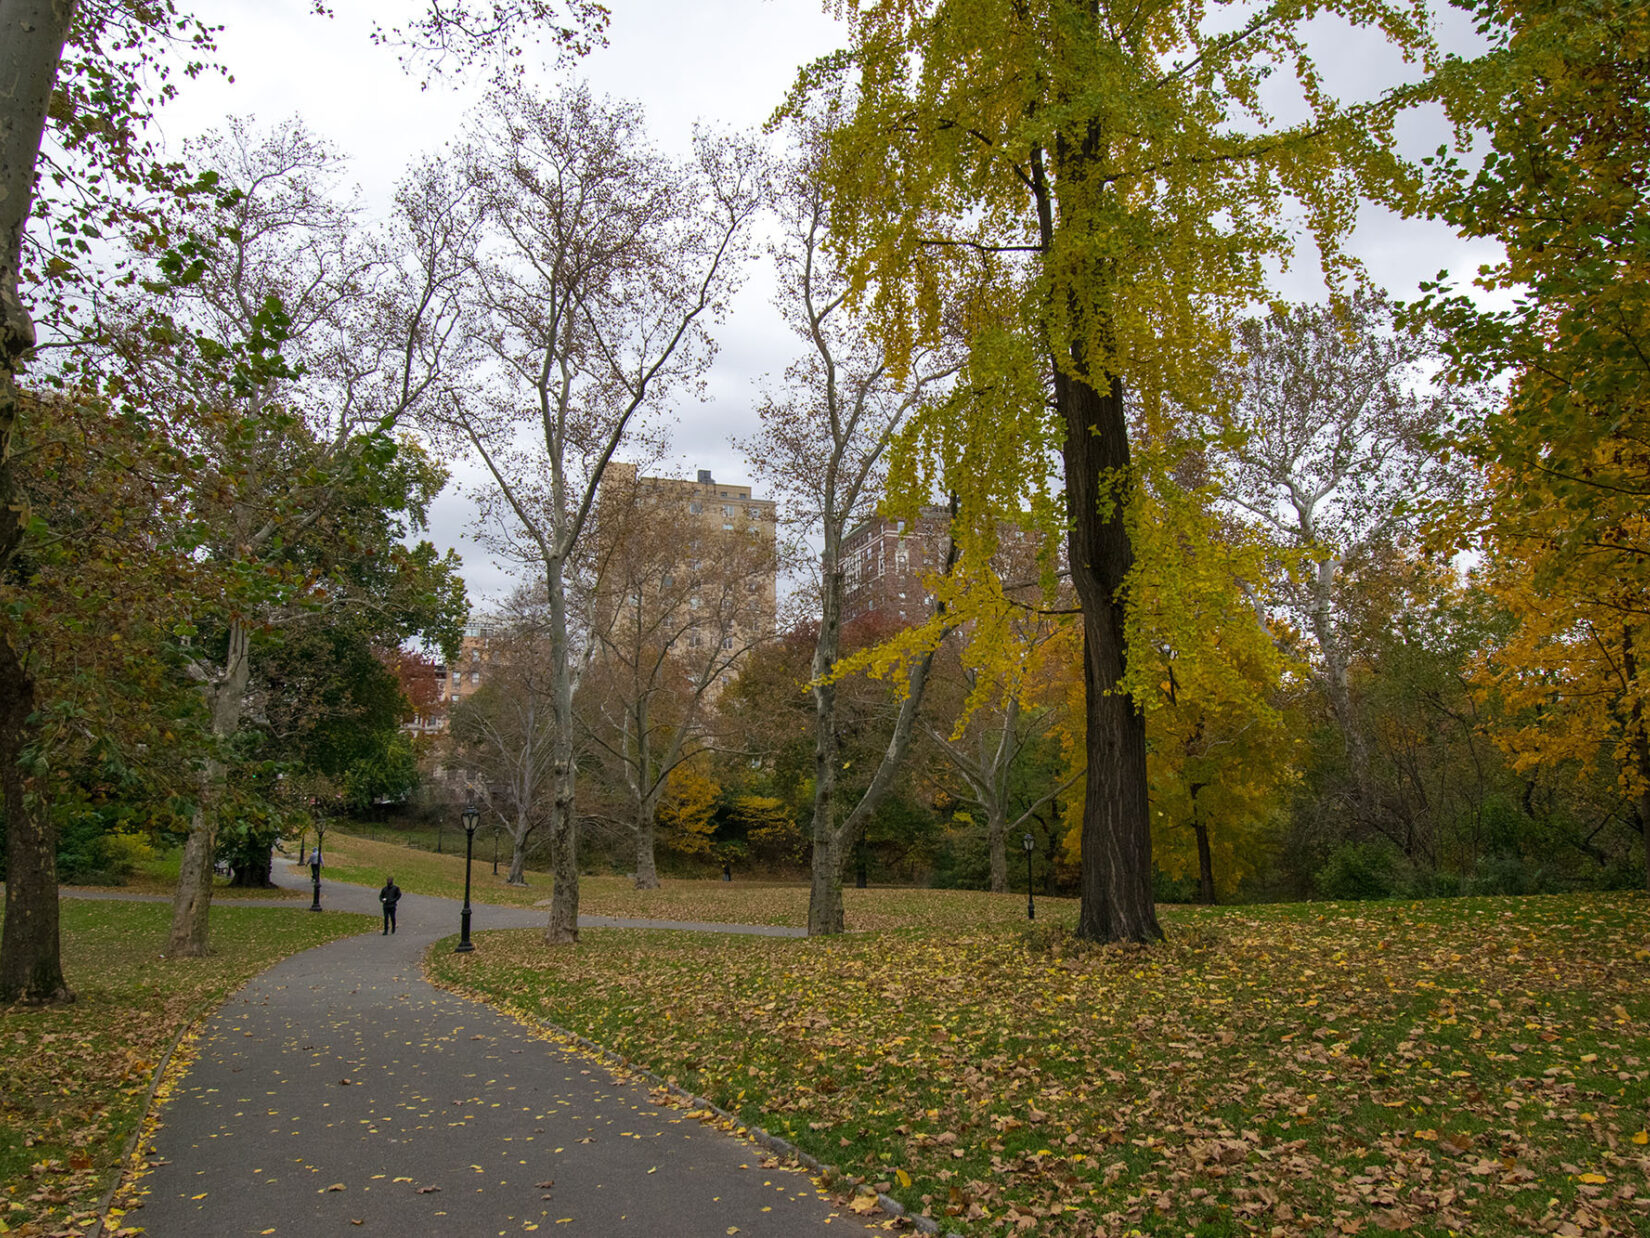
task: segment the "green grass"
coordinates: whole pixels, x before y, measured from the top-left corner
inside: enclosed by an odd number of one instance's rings
[[[1168,911],[1169,944],[1152,948],[1086,948],[1055,926],[1029,932],[998,919],[991,895],[945,896],[912,928],[827,940],[778,940],[617,930],[587,931],[575,950],[548,950],[534,932],[484,934],[475,955],[433,954],[429,967],[441,982],[583,1034],[763,1126],[962,1233],[1229,1235],[1644,1233],[1650,1225],[1650,952],[1644,897],[1628,895]],[[959,907],[976,906],[973,926],[958,930]],[[900,891],[910,909],[925,896]]]
[[[174,848],[139,862],[133,871],[117,886],[66,885],[65,888],[77,889],[110,890],[131,894],[159,895],[170,898],[176,891],[181,864],[181,848]],[[214,898],[293,900],[300,898],[299,893],[278,889],[263,889],[232,886],[226,877],[216,876],[213,883]]]
[[[60,904],[64,973],[78,1000],[71,1005],[46,1009],[9,1008],[0,1021],[0,1184],[0,1232],[51,1234],[83,1232],[100,1198],[118,1175],[124,1144],[143,1117],[142,1107],[158,1060],[180,1030],[215,1008],[234,989],[281,958],[372,926],[369,917],[340,914],[310,917],[285,908],[215,907],[211,914],[212,955],[203,959],[161,959],[171,912],[165,904],[66,899]]]
[[[665,879],[658,890],[636,890],[629,876],[583,876],[580,883],[580,909],[582,914],[628,918],[803,927],[807,923],[808,886],[797,883]],[[889,887],[844,890],[845,912],[850,931],[922,926],[968,929],[984,924],[1020,925],[1026,921],[1024,895],[992,895],[969,891],[936,891]],[[458,899],[464,895],[464,855],[440,855],[393,843],[328,832],[325,879],[378,887],[389,874],[407,892]],[[508,859],[501,857],[499,875],[492,874],[490,848],[472,866],[472,901],[526,907],[548,900],[553,884],[545,874],[529,873],[526,888],[507,885]],[[1075,925],[1076,900],[1038,898],[1039,923]]]

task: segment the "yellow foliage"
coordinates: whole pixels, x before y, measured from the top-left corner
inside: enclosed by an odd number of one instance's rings
[[[665,845],[683,854],[702,855],[711,852],[715,824],[713,816],[721,787],[700,769],[695,761],[676,766],[667,777],[665,791],[658,810],[658,822],[666,828]]]

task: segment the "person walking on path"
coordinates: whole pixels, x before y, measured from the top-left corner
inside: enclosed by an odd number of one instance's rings
[[[309,860],[309,864],[313,880],[318,883],[322,864],[322,856],[319,844],[312,850]]]
[[[393,934],[396,929],[396,909],[402,892],[394,882],[393,876],[388,876],[378,896],[382,907],[384,924],[383,935]]]

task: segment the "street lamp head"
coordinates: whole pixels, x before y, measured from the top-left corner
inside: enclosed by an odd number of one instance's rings
[[[479,816],[479,810],[476,803],[472,800],[467,802],[461,813],[462,824],[468,835],[472,836],[477,827]]]
[[[1035,848],[1035,841],[1033,836],[1028,832],[1022,836],[1022,847],[1028,853],[1032,852]]]

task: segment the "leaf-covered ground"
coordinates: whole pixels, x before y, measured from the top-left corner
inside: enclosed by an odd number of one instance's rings
[[[1086,949],[1056,928],[919,929],[826,940],[780,940],[618,930],[587,931],[577,949],[549,951],[534,932],[487,934],[473,956],[436,951],[430,964],[438,980],[583,1034],[770,1129],[958,1232],[1111,1235],[1637,1234],[1650,1230],[1650,939],[1641,895],[1171,911],[1167,947]]]
[[[665,879],[658,890],[637,890],[628,876],[586,876],[580,880],[580,911],[586,915],[711,923],[798,926],[807,924],[808,886],[800,882],[791,884]],[[985,924],[1019,925],[1026,922],[1025,894],[994,896],[973,892],[851,887],[844,890],[846,921],[851,931],[920,927],[967,929]],[[439,855],[401,845],[333,832],[328,835],[323,885],[329,879],[378,887],[391,874],[403,891],[459,899],[464,889],[464,855]],[[471,873],[473,903],[521,906],[546,903],[553,887],[547,875],[532,873],[527,888],[507,885],[507,860],[501,860],[499,875],[492,874],[490,844],[484,851],[478,839],[478,856]],[[1076,901],[1036,897],[1037,922],[1076,924]]]
[[[368,918],[350,915],[304,916],[289,909],[217,907],[211,912],[212,955],[204,959],[161,959],[170,919],[169,905],[65,899],[61,904],[63,971],[78,1000],[70,1006],[48,1009],[8,1008],[0,1015],[0,1234],[75,1235],[87,1232],[101,1197],[117,1174],[125,1142],[143,1116],[143,1106],[157,1062],[181,1029],[216,1007],[226,994],[282,957],[361,930]]]

